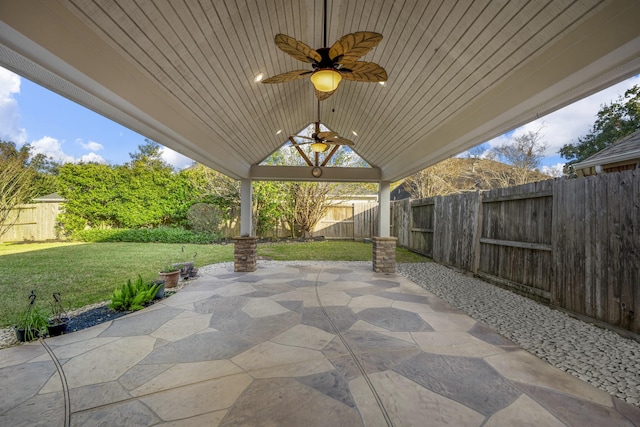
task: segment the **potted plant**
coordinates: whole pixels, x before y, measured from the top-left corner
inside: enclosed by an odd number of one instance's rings
[[[29,296],[29,304],[19,318],[15,327],[17,340],[21,342],[30,341],[41,336],[46,335],[49,316],[47,312],[36,305],[36,295],[34,289]]]
[[[197,251],[193,256],[193,261],[184,261],[180,263],[174,263],[173,265],[180,268],[180,278],[184,279],[188,279],[193,277],[197,274],[197,270],[198,269],[194,268],[195,264],[195,260],[197,256]],[[182,250],[183,255],[186,249],[183,245]]]
[[[52,296],[53,296],[53,301],[51,304],[51,317],[48,322],[48,330],[50,336],[56,336],[61,335],[66,331],[69,320],[63,305],[60,292],[54,292]]]
[[[182,266],[181,264],[174,264],[168,263],[159,273],[160,279],[165,281],[165,287],[167,289],[176,287],[179,279],[180,273]]]

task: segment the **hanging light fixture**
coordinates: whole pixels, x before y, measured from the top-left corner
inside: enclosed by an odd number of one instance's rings
[[[314,152],[319,153],[323,152],[327,150],[329,146],[325,143],[320,141],[316,142],[315,142],[310,145],[311,148]]]
[[[320,92],[331,92],[336,90],[342,78],[341,74],[332,68],[320,68],[313,72],[310,79],[316,90]],[[324,0],[323,27],[323,36],[324,46],[327,46],[327,0]],[[325,143],[325,148],[319,152],[326,150],[328,147]]]
[[[320,69],[314,72],[310,77],[311,81],[316,89],[321,92],[331,92],[336,90],[342,78],[341,74],[333,69],[330,68],[326,69]]]

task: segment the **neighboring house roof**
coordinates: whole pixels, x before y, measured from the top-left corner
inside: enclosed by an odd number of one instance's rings
[[[630,164],[636,164],[640,162],[640,129],[635,132],[619,140],[613,144],[591,156],[583,161],[573,165],[574,169],[578,175],[592,175],[601,172],[601,168],[606,167],[620,166]]]
[[[47,195],[46,195],[33,199],[33,202],[44,202],[49,203],[60,202],[58,203],[66,202],[66,200],[57,193],[52,193]]]
[[[411,198],[411,195],[407,190],[404,182],[399,185],[393,190],[392,190],[390,194],[390,198],[392,201],[397,200],[401,200]]]

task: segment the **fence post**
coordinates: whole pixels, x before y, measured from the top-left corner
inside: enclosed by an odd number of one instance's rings
[[[478,190],[477,203],[477,211],[475,229],[474,255],[473,264],[473,274],[477,276],[479,269],[481,253],[481,244],[483,217],[483,193]]]

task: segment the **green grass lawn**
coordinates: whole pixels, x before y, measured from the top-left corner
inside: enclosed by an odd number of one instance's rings
[[[71,309],[107,300],[115,288],[140,275],[148,281],[157,279],[157,272],[167,263],[193,260],[195,254],[196,267],[233,260],[233,245],[194,245],[143,243],[36,243],[32,244],[0,244],[0,328],[14,324],[18,312],[27,306],[30,290],[35,289],[42,307],[47,308],[53,292],[60,291],[67,306]],[[289,244],[258,244],[258,255],[278,260],[372,261],[372,246],[361,242],[343,241],[317,242]],[[425,262],[429,259],[399,248],[396,253],[396,262]]]

